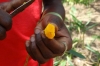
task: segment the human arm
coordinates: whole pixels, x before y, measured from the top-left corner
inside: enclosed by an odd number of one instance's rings
[[[29,54],[33,59],[38,61],[40,63],[44,63],[50,59],[55,57],[60,56],[63,54],[67,47],[67,50],[70,50],[72,45],[72,41],[69,33],[65,25],[64,24],[65,15],[65,11],[63,6],[61,2],[61,0],[43,0],[44,6],[44,8],[41,19],[37,25],[35,29],[35,35],[32,35],[30,39],[30,41],[29,39],[26,43],[26,49]],[[56,25],[57,27],[55,37],[53,39],[49,39],[45,36],[44,31],[44,30],[48,23],[52,23]],[[54,12],[60,15],[61,15],[62,19],[55,15],[49,13],[51,12],[55,13]],[[66,43],[66,47],[65,45]]]
[[[13,17],[18,14],[19,12],[23,11],[26,7],[28,7],[30,4],[34,2],[34,0],[11,0],[6,2],[2,2],[2,3],[0,3],[0,9],[4,10],[5,11],[11,14],[10,15]],[[13,12],[13,13],[10,13],[10,12]],[[14,11],[14,12],[13,12]]]
[[[12,26],[12,17],[13,17],[18,14],[18,13],[22,11],[31,4],[34,0],[29,0],[31,1],[27,0],[12,0],[5,2],[1,2],[0,5],[0,40],[3,40],[6,36],[6,31],[10,30]],[[17,8],[25,2],[26,2],[29,1],[26,5],[25,3],[25,6],[20,8],[14,12],[10,14],[8,14]]]

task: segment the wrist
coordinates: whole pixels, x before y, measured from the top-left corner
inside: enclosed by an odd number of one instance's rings
[[[47,13],[43,16],[41,17],[42,19],[46,16],[50,14],[58,17],[63,21],[63,20],[62,16],[58,13],[54,12],[50,12],[48,13]]]
[[[60,14],[63,19],[65,18],[65,10],[62,4],[63,3],[57,3],[59,4],[54,3],[56,4],[52,4],[48,6],[44,6],[44,10],[42,15],[44,15],[50,12],[54,12]]]

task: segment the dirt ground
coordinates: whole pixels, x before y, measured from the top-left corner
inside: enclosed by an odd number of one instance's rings
[[[77,10],[77,12],[75,14],[77,18],[83,22],[87,22],[87,21],[91,20],[90,26],[92,24],[98,24],[98,25],[86,32],[85,37],[85,43],[87,44],[88,42],[88,44],[94,40],[92,37],[93,35],[97,35],[100,36],[100,0],[98,0],[98,1],[90,5],[92,6],[88,7],[87,7],[83,5],[78,5],[80,4],[75,5],[75,7]],[[87,56],[87,59],[83,59],[85,60],[78,58],[74,58],[73,61],[75,66],[93,66],[93,63],[96,62],[97,58],[98,59],[95,55],[95,54],[92,53],[86,49],[82,50],[84,49],[78,48],[77,47],[77,51],[82,53],[86,58]],[[95,40],[92,44],[92,48],[100,52],[100,40],[96,39],[98,40]],[[69,14],[70,8],[72,7],[68,6],[65,2],[64,5],[66,12],[66,18],[67,16],[68,20],[72,20],[70,15]],[[78,37],[76,36],[78,35],[74,36],[72,37]],[[70,66],[68,65],[67,65],[65,66]],[[99,65],[100,66],[100,62]]]

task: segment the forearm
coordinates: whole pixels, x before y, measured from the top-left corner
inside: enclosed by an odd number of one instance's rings
[[[49,12],[55,12],[61,15],[64,20],[65,16],[65,11],[63,6],[61,2],[61,0],[43,0],[44,8],[44,10],[45,14]]]

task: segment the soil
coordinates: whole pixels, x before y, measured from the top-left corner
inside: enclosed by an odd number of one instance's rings
[[[84,41],[86,41],[83,43],[87,44],[91,44],[91,47],[95,50],[100,52],[100,40],[98,39],[95,40],[95,42],[93,36],[96,35],[100,36],[100,0],[97,0],[96,2],[92,4],[88,7],[83,5],[78,5],[80,4],[75,5],[75,7],[77,11],[78,12],[75,12],[76,17],[81,21],[84,23],[88,22],[90,20],[91,21],[89,25],[98,24],[96,26],[86,32]],[[85,59],[81,59],[77,57],[78,58],[75,58],[72,60],[74,64],[74,66],[94,66],[92,65],[96,63],[98,59],[96,55],[97,54],[95,54],[91,52],[85,48],[86,49],[83,49],[79,47],[77,47],[76,50],[81,53],[87,58]],[[70,12],[69,12],[71,8],[72,7],[67,5],[69,4],[65,3],[64,2],[64,6],[66,11],[66,17],[69,19],[67,20],[71,22],[72,20],[71,15],[70,17]],[[75,33],[76,34],[73,34],[72,38],[78,37],[79,36]],[[95,65],[98,66],[100,66],[100,62],[99,61],[99,65]],[[69,66],[67,63],[66,66]]]

